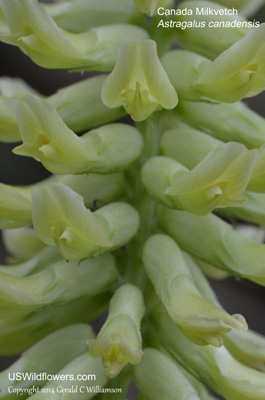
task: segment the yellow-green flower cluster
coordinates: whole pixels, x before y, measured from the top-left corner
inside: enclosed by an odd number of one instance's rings
[[[174,15],[161,15],[161,10],[175,10],[172,0],[62,0],[48,4],[35,0],[0,0],[0,41],[18,48],[36,64],[48,69],[64,69],[78,72],[95,71],[95,76],[87,76],[49,96],[44,96],[19,78],[0,77],[0,140],[13,146],[13,157],[26,156],[52,174],[44,180],[23,186],[4,180],[0,185],[0,228],[7,255],[5,264],[0,266],[0,356],[22,354],[16,362],[0,374],[0,399],[31,398],[35,400],[98,400],[125,399],[131,382],[135,381],[140,391],[139,400],[216,400],[213,391],[227,400],[265,400],[265,337],[249,329],[246,320],[236,309],[225,311],[205,276],[221,280],[231,275],[265,287],[265,229],[265,119],[239,100],[257,95],[265,89],[265,23],[255,24],[246,19],[262,1],[183,1]],[[188,27],[168,29],[158,27],[161,18]],[[94,332],[89,323],[101,315],[102,326]],[[231,225],[228,219],[251,222],[251,226]],[[242,15],[228,15],[228,7],[242,9]],[[227,28],[210,29],[210,22],[219,25],[223,21]],[[197,8],[213,12],[206,15],[197,15]],[[205,28],[193,25],[194,18],[198,24],[205,23]]]

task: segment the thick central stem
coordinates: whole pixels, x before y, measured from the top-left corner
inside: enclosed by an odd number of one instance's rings
[[[144,147],[142,155],[138,162],[128,170],[128,179],[131,191],[131,201],[133,205],[137,210],[140,216],[141,221],[139,230],[137,234],[127,247],[127,277],[128,281],[138,286],[143,290],[146,279],[146,277],[141,259],[143,246],[152,231],[154,230],[156,223],[154,212],[155,204],[154,202],[147,193],[141,181],[141,169],[144,163],[150,158],[158,154],[161,133],[163,125],[163,113],[156,113],[147,120],[137,125],[143,136],[144,142]]]

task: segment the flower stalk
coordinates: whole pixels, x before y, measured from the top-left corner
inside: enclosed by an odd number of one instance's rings
[[[265,400],[264,370],[265,338],[254,331],[247,331],[247,323],[241,314],[230,314],[221,305],[205,276],[222,281],[230,275],[264,286],[265,188],[265,119],[238,100],[261,93],[264,89],[264,23],[245,19],[264,0],[239,0],[213,2],[188,0],[177,5],[173,0],[61,0],[48,4],[35,0],[0,0],[0,41],[15,46],[40,67],[80,72],[95,71],[95,76],[81,76],[79,82],[60,89],[52,95],[44,96],[19,78],[0,77],[0,140],[14,144],[14,154],[31,158],[30,163],[39,162],[53,175],[41,181],[22,186],[10,182],[4,176],[0,188],[0,227],[7,254],[5,265],[0,265],[0,354],[6,356],[23,352],[19,360],[0,375],[1,397],[11,400],[18,395],[9,392],[8,386],[30,390],[38,384],[44,390],[32,395],[24,390],[22,397],[35,400],[70,399],[124,400],[134,380],[140,391],[138,400],[216,400],[215,393],[227,400]],[[58,376],[40,382],[27,376],[22,383],[13,371],[23,373],[47,372]],[[101,316],[102,325],[94,334],[88,324],[107,310],[109,314]],[[96,381],[85,381],[79,376],[94,374]],[[245,11],[239,16],[234,7]],[[249,221],[249,225],[243,225],[238,220]]]

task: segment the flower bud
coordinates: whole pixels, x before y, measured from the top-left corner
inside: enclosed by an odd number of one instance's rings
[[[265,372],[265,338],[255,332],[250,330],[244,331],[243,330],[239,331],[233,330],[223,335],[223,339],[226,347],[233,356],[236,359],[243,364],[255,369],[259,369]],[[208,281],[192,259],[188,254],[184,253],[184,256],[192,276],[194,282],[201,295],[206,299],[219,307],[221,307],[215,294]]]
[[[176,325],[170,320],[163,309],[159,308],[152,313],[152,321],[159,337],[169,353],[180,362],[185,364],[186,368],[202,381],[206,383],[213,391],[228,399],[235,400],[263,400],[265,392],[264,373],[254,370],[242,364],[232,357],[224,346],[218,348],[211,346],[198,346],[189,341],[180,331]]]
[[[143,182],[149,193],[162,204],[172,208],[185,210],[193,213],[197,215],[205,215],[209,213],[216,207],[235,206],[243,206],[247,200],[241,197],[247,186],[258,159],[258,155],[256,150],[248,150],[241,144],[231,142],[212,150],[193,170],[189,171],[176,161],[165,157],[154,157],[147,161],[142,170],[142,176]]]
[[[53,105],[67,126],[75,132],[81,132],[113,121],[125,115],[123,108],[111,109],[104,105],[101,99],[101,92],[103,83],[106,79],[106,75],[99,75],[81,81],[60,89],[54,94],[46,99],[49,104]]]
[[[187,49],[193,51],[211,59],[213,59],[231,46],[236,42],[244,37],[250,30],[251,25],[243,16],[233,14],[231,15],[223,13],[225,8],[217,4],[210,1],[202,1],[198,2],[193,0],[188,0],[179,4],[178,9],[182,10],[186,8],[192,11],[192,14],[184,14],[178,16],[178,20],[183,23],[192,24],[196,17],[196,26],[189,26],[185,29],[177,29],[177,42]],[[201,10],[202,8],[211,10],[213,13],[217,11],[218,15],[212,14],[208,15],[197,13],[197,9]]]
[[[0,124],[1,128],[0,133],[0,141],[3,142],[8,142],[6,143],[20,141],[20,135],[16,120],[15,114],[14,114],[12,106],[9,99],[7,97],[1,96],[0,99]]]
[[[199,130],[192,127],[178,120],[171,124],[172,128],[165,131],[161,137],[160,146],[161,153],[166,156],[176,160],[188,169],[193,169],[198,164],[215,148],[223,144],[222,142],[210,136],[205,134]]]
[[[17,78],[4,77],[0,79],[0,141],[5,142],[17,142],[21,140],[15,116],[12,107],[10,100],[11,97],[22,98],[25,94],[32,93],[36,93],[36,91],[32,88],[25,82],[21,79]],[[0,10],[0,17],[1,15],[1,8]]]
[[[212,104],[208,102],[194,102],[182,100],[178,107],[178,116],[186,121],[186,123],[212,136],[225,142],[232,141],[238,141],[250,148],[260,148],[265,142],[265,137],[264,133],[265,129],[265,118],[261,116],[249,108],[242,101],[234,104],[226,104],[222,103],[218,104]]]
[[[37,234],[44,243],[51,245],[57,245],[63,257],[70,260],[80,259],[93,257],[106,251],[110,251],[127,243],[137,232],[139,225],[139,216],[135,209],[131,206],[125,203],[112,203],[98,210],[94,213],[84,207],[83,198],[65,186],[58,184],[49,184],[33,189],[32,212],[33,224]]]
[[[93,394],[93,388],[105,386],[107,382],[107,376],[100,360],[95,359],[87,353],[85,353],[71,361],[56,374],[61,376],[57,377],[47,383],[43,388],[43,392],[36,393],[32,396],[32,400],[49,400],[51,396],[58,400],[65,400],[74,396],[75,400],[91,399],[95,395],[95,391]],[[80,377],[89,375],[92,374],[95,378],[86,381],[84,386],[84,381],[79,379]],[[73,380],[64,378],[67,376],[73,376]],[[77,390],[73,393],[73,387]],[[74,379],[74,385],[72,384]]]
[[[136,364],[140,362],[142,356],[141,345],[142,342],[140,330],[140,326],[141,320],[144,314],[144,303],[141,291],[136,287],[130,284],[125,284],[116,291],[110,303],[108,318],[99,333],[96,340],[89,342],[89,352],[94,357],[102,357],[102,361],[108,376],[112,378],[118,375],[127,363]]]
[[[120,198],[124,194],[126,186],[125,178],[123,173],[119,173],[103,175],[99,174],[89,173],[91,174],[73,175],[65,175],[55,176],[43,182],[44,185],[49,182],[58,183],[62,184],[68,187],[78,194],[83,197],[85,206],[89,208],[97,208],[101,207],[104,203],[110,203]]]
[[[53,19],[60,28],[75,33],[84,32],[90,28],[100,26],[111,24],[115,24],[136,23],[141,19],[141,15],[132,2],[132,0],[112,0],[111,2],[108,0],[73,0],[63,3],[44,4],[47,12]]]
[[[23,101],[13,101],[23,144],[14,149],[14,153],[26,156],[31,156],[42,162],[47,169],[56,174],[64,174],[94,172],[106,173],[119,171],[126,168],[141,154],[143,143],[141,135],[134,127],[123,124],[118,124],[106,125],[95,130],[87,133],[80,138],[66,126],[54,108],[46,102],[36,97],[32,97],[26,96]]]
[[[191,274],[179,247],[169,236],[163,235],[155,235],[148,239],[144,247],[143,254],[143,261],[148,275],[155,288],[156,293],[161,300],[172,320],[177,324],[184,335],[193,342],[199,345],[204,345],[211,344],[218,347],[223,344],[222,334],[228,332],[232,329],[248,329],[245,320],[241,315],[230,316],[223,310],[205,299],[201,296],[194,283]]]
[[[183,255],[188,268],[191,275],[194,283],[201,296],[206,300],[219,307],[222,308],[215,293],[210,284],[206,278],[198,263],[199,259],[185,252],[183,252]]]
[[[63,368],[67,364],[74,359],[85,353],[87,350],[86,342],[88,336],[92,339],[94,335],[90,325],[79,324],[63,328],[52,333],[40,341],[28,350],[23,353],[18,360],[7,369],[0,373],[1,398],[9,399],[14,398],[9,393],[8,389],[11,385],[15,390],[29,388],[33,386],[40,388],[44,385],[46,381],[45,377],[49,374],[55,374]],[[16,379],[15,373],[37,375],[43,378],[35,380],[28,378],[23,379],[23,381]]]
[[[24,226],[31,225],[32,221],[31,212],[31,191],[27,188],[23,188],[8,186],[10,185],[0,184],[0,229],[9,229],[16,228]]]
[[[122,105],[135,121],[140,121],[144,120],[155,111],[160,108],[171,109],[177,105],[178,99],[176,92],[169,80],[158,58],[156,48],[156,43],[150,40],[146,40],[141,42],[135,43],[126,42],[121,45],[118,56],[117,62],[114,69],[105,82],[102,89],[102,99],[104,104],[112,109]]]
[[[208,98],[229,103],[233,103],[240,100],[245,97],[255,96],[264,90],[264,49],[265,43],[264,38],[265,28],[265,24],[261,24],[258,28],[253,28],[245,37],[238,41],[214,60],[204,72],[199,79],[196,86],[200,93]]]
[[[32,257],[26,261],[17,263],[15,265],[4,265],[0,266],[0,272],[4,272],[3,273],[21,277],[27,276],[40,271],[44,269],[48,265],[53,264],[56,262],[61,260],[62,258],[57,248],[49,246],[45,246],[45,247]],[[14,262],[13,258],[9,259],[8,257],[8,262]],[[12,232],[12,230],[11,230],[7,232]],[[8,231],[4,231],[5,233]],[[15,261],[17,262],[17,258]]]
[[[200,398],[194,387],[190,383],[173,360],[159,351],[152,348],[148,348],[144,350],[144,355],[140,364],[135,367],[136,382],[142,393],[153,400],[170,399],[176,398],[180,399],[199,400]]]
[[[17,262],[21,262],[26,260],[32,257],[42,249],[45,245],[37,236],[34,230],[30,227],[21,228],[8,230],[2,232],[3,240],[6,250],[10,253],[11,257],[9,257],[9,261]]]
[[[1,319],[0,324],[0,355],[10,355],[19,353],[25,350],[50,333],[64,326],[82,322],[87,322],[93,320],[106,310],[109,302],[110,295],[109,292],[94,296],[84,296],[68,303],[48,305],[39,309],[36,313],[29,312],[29,313],[10,318]]]
[[[91,77],[80,82],[75,83],[59,90],[54,94],[46,98],[47,102],[55,107],[61,117],[69,128],[77,132],[83,131],[115,120],[126,114],[123,108],[111,109],[106,107],[101,100],[101,93],[102,85],[106,78],[105,74],[99,76]],[[0,117],[1,121],[0,140],[6,142],[17,142],[21,141],[20,133],[17,124],[16,116],[10,101],[9,96],[17,97],[18,93],[20,98],[23,91],[23,96],[29,92],[33,93],[33,89],[28,87],[25,82],[12,78],[3,78],[4,82],[0,80],[0,86],[2,94],[0,97]]]
[[[31,0],[24,1],[22,5],[19,0],[1,0],[1,4],[10,32],[0,34],[0,40],[9,44],[16,45],[25,53],[37,64],[46,68],[83,68],[87,70],[110,71],[113,67],[117,57],[117,53],[120,43],[124,40],[131,41],[144,40],[148,38],[148,34],[141,28],[133,25],[125,24],[119,24],[102,26],[89,29],[88,31],[77,34],[61,30],[38,2]]]
[[[205,95],[197,90],[196,84],[198,80],[205,70],[211,65],[211,61],[204,57],[192,52],[184,50],[174,50],[168,52],[164,54],[161,60],[161,63],[173,86],[176,90],[180,97],[182,97],[185,99],[200,101],[205,99]]]
[[[170,1],[171,0],[134,0],[135,5],[139,8],[140,11],[148,15],[149,16],[151,16],[157,13],[158,8],[162,7],[166,7]]]
[[[161,225],[168,235],[173,237],[182,249],[216,267],[226,271],[234,275],[243,277],[253,281],[261,285],[265,285],[265,271],[263,261],[265,254],[265,248],[264,244],[255,243],[246,239],[234,231],[230,225],[216,216],[212,215],[201,217],[182,211],[177,211],[164,208],[160,217]]]
[[[76,261],[67,262],[62,260],[47,266],[39,272],[23,277],[15,276],[4,272],[0,272],[1,279],[0,286],[0,296],[1,300],[0,313],[1,318],[13,317],[25,315],[30,312],[35,311],[44,306],[55,304],[63,304],[68,303],[83,296],[94,296],[110,290],[117,279],[117,272],[114,259],[111,255],[105,255],[91,260],[85,260],[80,264]],[[101,273],[97,273],[100,269]]]
[[[241,14],[246,16],[253,15],[263,4],[263,0],[218,0],[218,3],[221,4],[226,7],[235,7],[240,13]]]
[[[115,174],[108,174],[107,176],[96,174],[70,175],[56,176],[48,178],[40,183],[34,184],[30,186],[18,187],[2,184],[0,184],[0,229],[12,229],[25,226],[32,224],[31,208],[31,192],[35,187],[44,186],[51,183],[60,183],[70,188],[83,197],[84,202],[87,207],[96,208],[100,207],[105,203],[111,202],[119,198],[124,193],[125,185],[124,176],[119,173]]]

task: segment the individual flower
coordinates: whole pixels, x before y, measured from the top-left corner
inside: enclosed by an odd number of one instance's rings
[[[164,54],[161,59],[161,63],[173,86],[182,100],[182,98],[191,100],[192,101],[201,101],[205,100],[204,94],[198,91],[196,85],[197,81],[208,68],[211,64],[210,60],[198,54],[185,50],[173,50]]]
[[[17,46],[33,60],[37,64],[46,68],[82,68],[95,70],[110,71],[113,67],[115,63],[119,46],[122,40],[134,41],[147,39],[148,35],[142,28],[128,24],[119,24],[109,25],[92,28],[87,31],[77,34],[65,31],[59,28],[51,17],[47,14],[42,6],[36,0],[1,0],[0,4],[2,8],[10,33],[5,32],[0,34],[0,40],[9,44]]]
[[[102,86],[106,79],[107,75],[97,75],[99,76],[94,76],[60,89],[46,99],[48,103],[55,107],[58,113],[68,127],[75,132],[83,132],[88,130],[116,120],[122,117],[126,114],[123,108],[111,109],[104,105],[101,98],[101,94]]]
[[[6,97],[2,96],[0,98],[0,123],[1,121],[0,140],[3,142],[15,142],[20,140],[20,135],[16,120],[10,100]]]
[[[100,388],[106,385],[108,380],[102,364],[100,360],[92,358],[87,352],[75,358],[63,367],[52,380],[50,380],[44,385],[43,390],[36,393],[31,396],[33,400],[43,400],[47,399],[47,392],[49,397],[56,394],[56,399],[60,400],[64,400],[68,397],[72,397],[73,394],[76,400],[83,400],[84,398],[88,399],[94,396],[93,389],[96,388]],[[95,376],[95,380],[91,375],[91,380],[87,379],[85,383],[80,377],[86,377],[91,374]],[[65,378],[70,376],[74,379],[72,380]],[[74,394],[73,390],[77,390]],[[73,380],[75,382],[73,387]]]
[[[226,149],[233,146],[240,145],[235,143],[230,142],[225,145],[219,140],[214,138],[203,132],[188,126],[181,122],[174,121],[175,128],[165,132],[161,140],[161,150],[165,155],[173,158],[178,161],[183,163],[185,167],[190,168],[197,164],[196,168],[193,169],[198,171],[199,167],[209,159],[211,155],[218,154],[221,148]],[[249,173],[247,185],[242,192],[246,189],[250,191],[264,193],[265,191],[265,143],[261,148],[254,150],[256,154],[256,159],[253,163]],[[215,164],[218,164],[218,157],[215,158]]]
[[[212,214],[206,216],[200,217],[187,212],[172,210],[168,208],[164,208],[160,216],[160,223],[165,232],[175,239],[178,244],[182,249],[214,266],[234,275],[243,277],[253,281],[261,285],[265,286],[265,269],[263,261],[265,254],[265,245],[248,240],[243,237],[234,230],[231,225]]]
[[[217,348],[213,346],[197,346],[186,338],[179,329],[169,318],[160,306],[152,313],[151,320],[164,347],[172,356],[186,366],[190,372],[212,388],[215,392],[230,400],[264,400],[265,388],[264,373],[257,371],[242,364],[235,359],[233,357],[224,346]]]
[[[37,183],[30,186],[19,187],[10,185],[0,184],[0,229],[13,229],[27,226],[32,224],[32,205],[31,203],[32,191],[35,187],[44,186],[51,183],[59,183],[68,187],[83,197],[84,203],[87,207],[95,208],[96,209],[107,203],[118,199],[124,194],[125,188],[125,182],[123,173],[118,173],[114,174],[103,175],[95,174],[69,175],[52,176],[48,178],[40,183]]]
[[[265,82],[264,84],[265,72],[264,52],[265,44],[264,38],[265,30],[265,24],[261,24],[258,28],[253,28],[249,33],[230,47],[224,52],[220,54],[204,72],[198,80],[196,86],[200,93],[208,98],[229,103],[233,103],[240,100],[245,97],[249,97],[257,95],[265,89]]]
[[[174,117],[174,121],[169,124],[169,128],[164,131],[161,137],[160,148],[161,154],[177,161],[187,168],[191,170],[197,166],[213,149],[222,146],[223,142],[189,125]]]
[[[232,330],[229,332],[224,334],[223,337],[224,343],[226,347],[236,360],[249,367],[265,371],[265,340],[263,336],[251,330]],[[195,263],[193,258],[184,252],[184,256],[196,287],[202,296],[206,299],[221,308],[221,306],[215,293],[211,287],[208,281],[198,267],[198,258]],[[249,226],[248,235],[249,237],[249,231],[253,227]],[[253,232],[251,232],[252,237]]]
[[[139,225],[139,217],[137,211],[131,206],[123,202],[109,204],[93,212],[85,207],[82,197],[70,189],[60,184],[47,184],[47,185],[34,188],[32,197],[32,212],[33,224],[39,238],[45,243],[49,245],[57,245],[63,257],[70,260],[74,260],[93,257],[106,251],[110,251],[127,243],[137,232]]]
[[[141,136],[137,129],[129,125],[123,124],[115,124],[107,125],[86,133],[82,137],[78,137],[73,131],[68,128],[58,114],[55,108],[43,100],[36,97],[27,96],[21,101],[13,100],[14,107],[23,144],[17,147],[13,151],[17,154],[32,157],[42,162],[45,167],[53,173],[60,174],[95,172],[106,173],[115,172],[127,168],[129,164],[139,157],[142,151],[143,141]]]
[[[161,300],[171,318],[178,326],[185,336],[193,342],[199,345],[205,345],[210,344],[219,347],[223,344],[222,334],[233,329],[239,330],[247,328],[245,320],[241,315],[235,315],[231,316],[219,307],[203,298],[197,289],[191,274],[179,247],[169,236],[163,235],[155,235],[148,239],[143,250],[143,260],[148,276],[153,284],[157,295]]]
[[[50,105],[54,106],[66,125],[75,132],[80,132],[107,123],[112,122],[126,114],[124,108],[111,109],[105,106],[101,99],[101,91],[103,83],[106,78],[105,74],[99,76],[95,76],[73,84],[59,90],[45,99]],[[23,81],[16,78],[5,78],[0,79],[0,140],[4,142],[20,142],[21,138],[14,109],[11,104],[10,97],[22,99],[27,94],[34,93],[34,90]]]
[[[63,184],[63,185],[68,187],[83,197],[85,206],[92,209],[96,209],[103,205],[110,203],[119,199],[124,195],[126,187],[125,177],[123,173],[105,174],[107,175],[91,173],[90,174],[72,175],[66,175],[54,176],[42,182],[45,184],[50,182]]]
[[[176,118],[184,120],[187,124],[216,138],[225,142],[232,141],[237,141],[249,148],[260,148],[265,142],[264,129],[265,131],[265,118],[249,108],[246,103],[240,102],[233,104],[202,102],[197,102],[185,100],[182,99],[177,109],[178,112]]]
[[[187,9],[192,11],[192,14],[185,13],[177,16],[177,21],[180,21],[183,25],[187,24],[186,29],[176,29],[176,38],[178,43],[182,45],[185,49],[193,51],[211,59],[215,58],[221,53],[227,49],[236,42],[244,37],[249,32],[251,28],[248,27],[248,21],[240,15],[230,15],[225,12],[225,8],[216,2],[206,1],[200,1],[199,3],[195,0],[190,0],[179,3],[178,5],[178,9],[183,10]],[[196,11],[204,9],[212,10],[209,14],[205,13],[200,14]],[[196,24],[193,23],[196,15]]]
[[[0,120],[1,124],[0,133],[0,141],[7,142],[20,142],[20,136],[15,115],[12,107],[10,99],[11,97],[20,98],[29,93],[36,93],[36,91],[27,84],[23,80],[18,78],[2,77],[0,80]]]
[[[1,300],[0,311],[0,318],[15,318],[19,315],[24,316],[30,312],[35,312],[42,307],[69,303],[83,296],[94,296],[109,291],[117,281],[117,270],[115,265],[115,261],[112,255],[108,254],[96,258],[91,260],[85,260],[80,264],[76,261],[70,261],[62,260],[46,265],[41,271],[33,272],[26,276],[16,276],[8,273],[8,267],[6,267],[7,272],[0,270],[0,296]]]
[[[88,295],[80,297],[68,303],[47,305],[44,307],[39,308],[37,312],[30,312],[23,314],[19,313],[15,316],[0,319],[0,354],[4,356],[17,354],[27,349],[44,337],[62,327],[82,322],[86,323],[93,320],[106,311],[111,294],[106,292],[101,294],[92,296]],[[67,352],[70,352],[68,347]]]
[[[120,46],[117,62],[114,69],[105,82],[102,89],[102,99],[105,105],[111,108],[115,108],[122,105],[135,121],[140,121],[144,120],[155,111],[162,107],[166,109],[172,109],[177,105],[178,99],[176,92],[171,83],[158,58],[156,48],[156,43],[151,40],[146,40],[138,43],[126,42]]]
[[[89,342],[89,352],[94,357],[102,357],[102,361],[108,376],[112,378],[118,375],[127,363],[137,364],[141,361],[142,353],[141,347],[142,341],[140,330],[140,326],[141,320],[144,314],[144,305],[142,293],[138,288],[130,284],[123,284],[115,293],[111,300],[109,308],[109,314],[107,319],[95,340]]]
[[[168,356],[153,348],[144,349],[144,355],[140,364],[135,367],[136,382],[142,393],[153,400],[170,399],[178,398],[181,399],[198,400],[201,398],[196,390],[182,372],[176,363]]]
[[[49,246],[45,246],[45,247],[31,257],[26,260],[22,261],[12,257],[7,257],[7,265],[0,265],[0,272],[3,272],[5,274],[9,274],[15,276],[22,277],[30,275],[34,273],[39,272],[45,268],[49,265],[61,260],[62,258],[57,248]],[[4,233],[8,232],[12,233],[12,229],[8,231],[3,231]],[[8,246],[5,247],[8,249]],[[5,242],[6,245],[6,239]]]
[[[149,159],[144,166],[142,170],[142,179],[146,188],[151,195],[162,204],[172,208],[185,210],[198,215],[205,215],[209,213],[216,207],[232,206],[236,207],[244,205],[247,200],[241,197],[247,186],[258,159],[258,155],[256,150],[247,150],[242,144],[230,142],[220,147],[213,149],[196,167],[189,171],[181,164],[169,158],[160,156]]]

